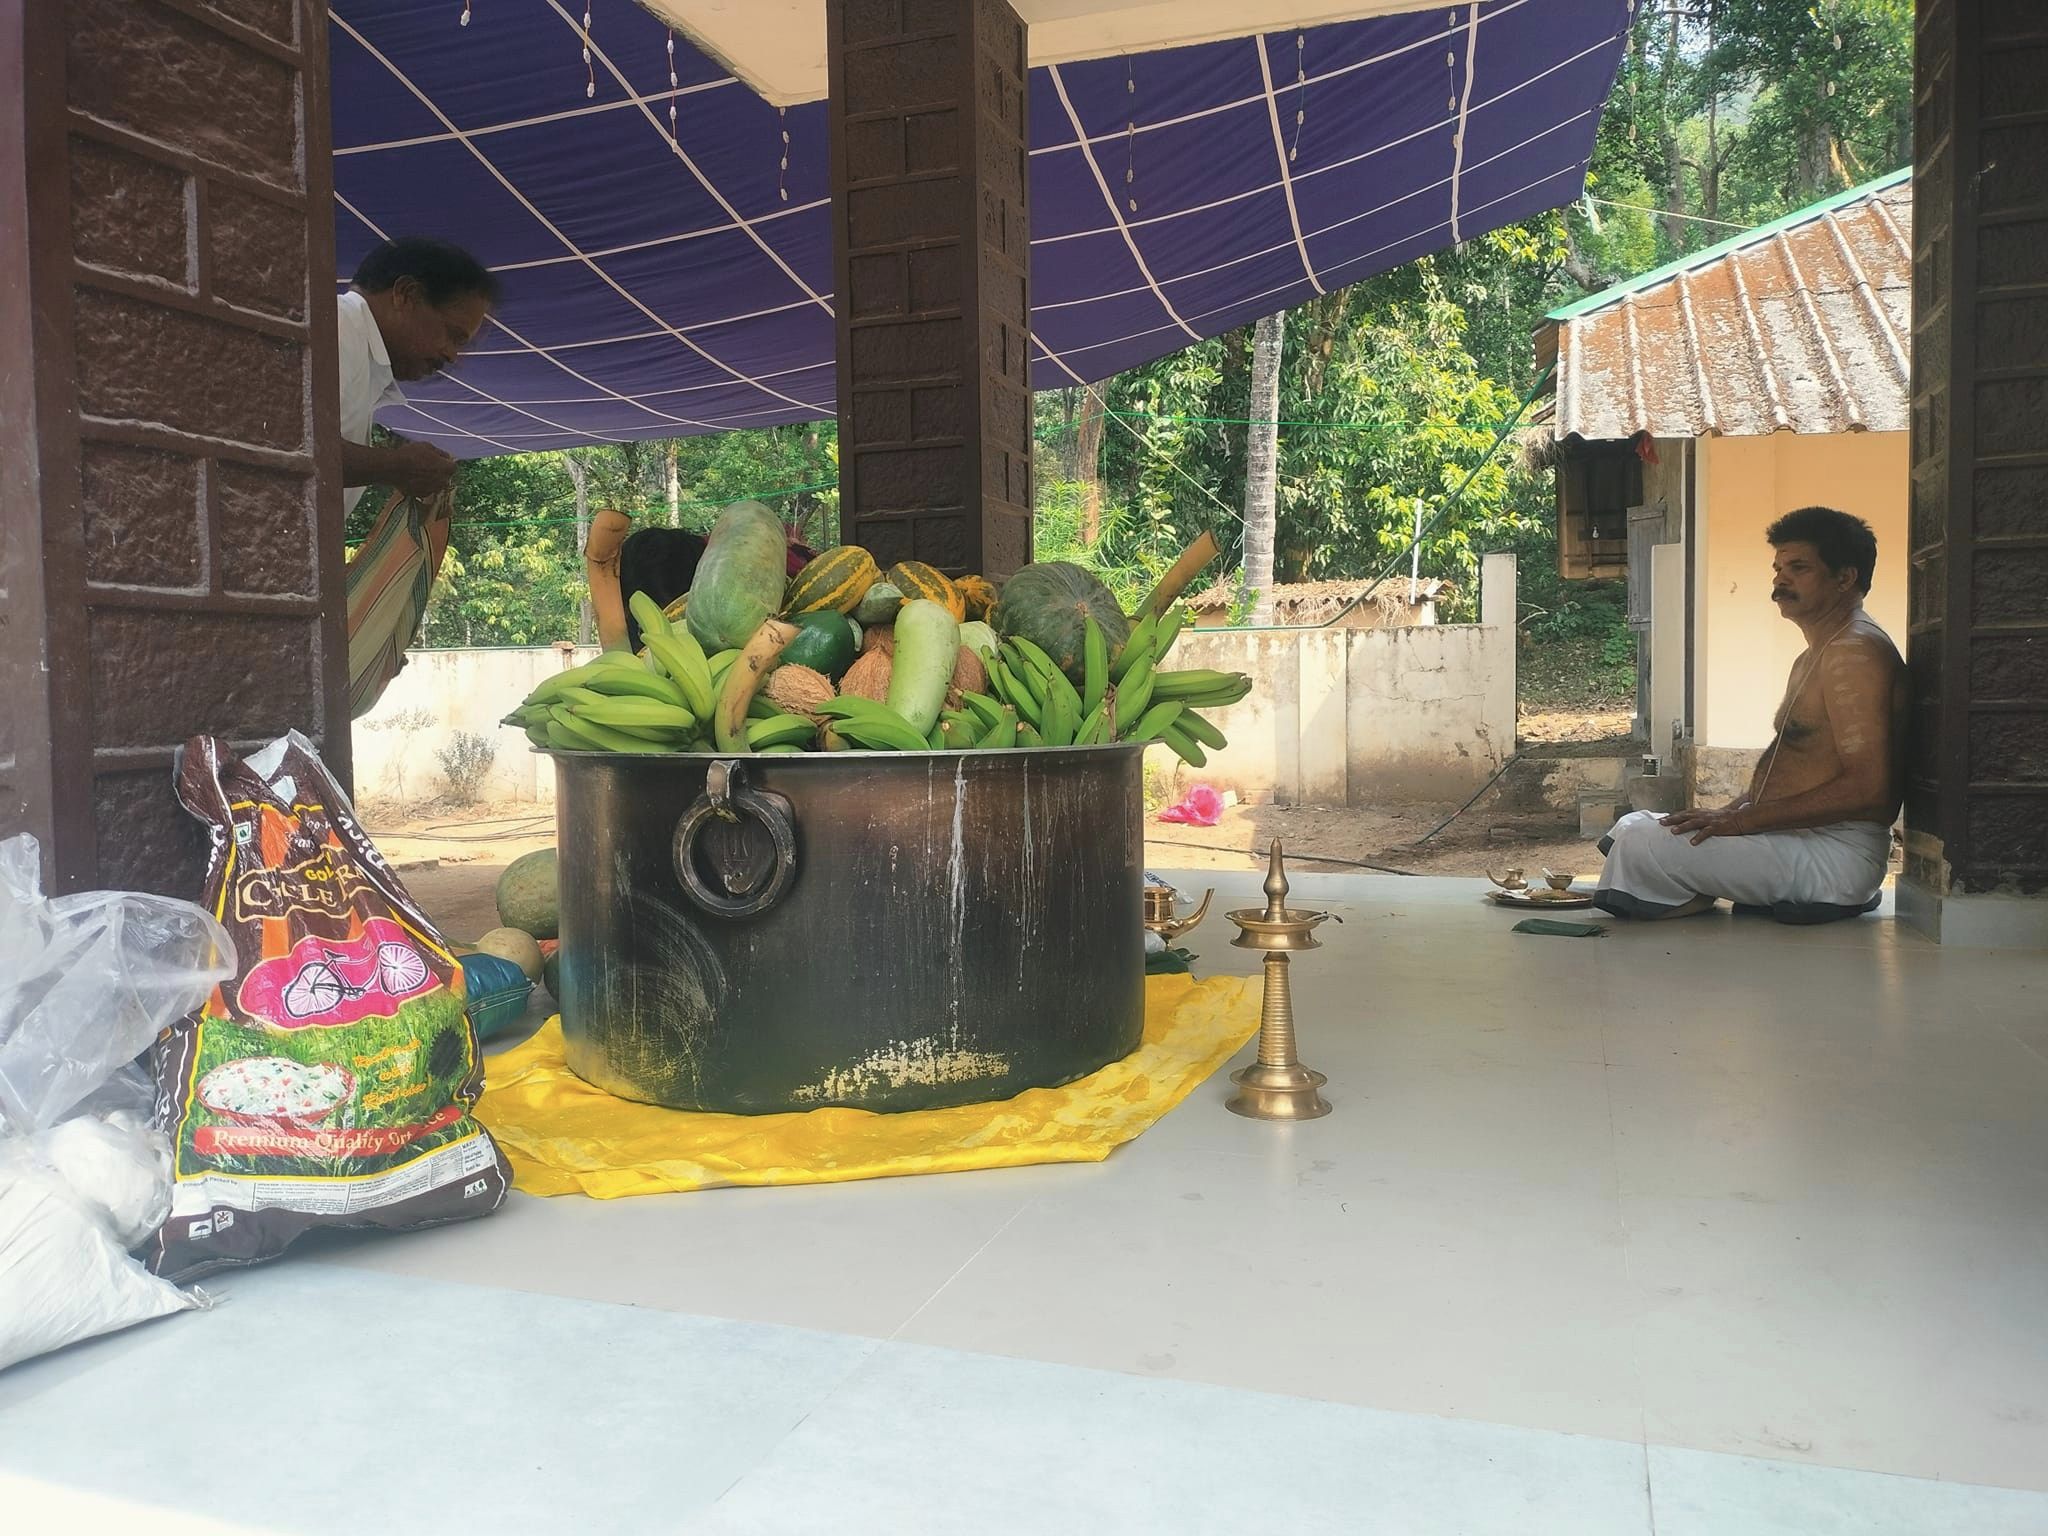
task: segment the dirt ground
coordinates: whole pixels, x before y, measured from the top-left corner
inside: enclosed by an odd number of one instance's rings
[[[1230,805],[1216,827],[1184,826],[1147,819],[1146,863],[1156,869],[1253,869],[1262,867],[1272,838],[1281,838],[1291,868],[1312,873],[1362,869],[1408,874],[1476,876],[1508,864],[1588,874],[1599,868],[1599,855],[1588,841],[1533,834],[1525,821],[1488,815],[1483,803],[1430,838],[1428,834],[1456,810],[1456,805],[1383,811],[1262,805]],[[453,940],[467,943],[497,924],[493,892],[499,874],[515,857],[555,844],[553,808],[512,802],[464,808],[418,807],[404,814],[391,805],[363,805],[363,819],[386,857],[399,868],[410,890]]]

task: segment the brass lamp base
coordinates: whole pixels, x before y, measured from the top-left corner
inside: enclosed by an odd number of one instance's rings
[[[1257,1062],[1231,1075],[1239,1090],[1225,1104],[1231,1112],[1250,1118],[1293,1121],[1320,1118],[1333,1108],[1318,1090],[1328,1079],[1300,1063],[1297,1054],[1287,952],[1319,947],[1312,930],[1330,914],[1286,907],[1287,885],[1279,840],[1270,849],[1269,873],[1264,887],[1269,899],[1266,910],[1231,911],[1229,919],[1241,929],[1234,946],[1264,950],[1264,986]]]
[[[1273,1120],[1310,1120],[1330,1113],[1332,1106],[1317,1090],[1328,1080],[1324,1074],[1302,1066],[1270,1066],[1255,1064],[1232,1074],[1232,1080],[1239,1084],[1239,1091],[1226,1102],[1227,1110],[1246,1117]]]

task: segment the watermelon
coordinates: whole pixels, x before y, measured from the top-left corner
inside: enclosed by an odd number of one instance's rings
[[[989,621],[998,635],[1021,637],[1037,644],[1072,680],[1082,680],[1086,616],[1093,616],[1102,629],[1112,658],[1119,653],[1129,637],[1130,624],[1111,593],[1092,573],[1070,562],[1053,561],[1030,564],[1008,578]]]
[[[555,849],[550,848],[527,854],[513,861],[499,878],[496,889],[496,904],[502,926],[523,931],[537,939],[556,940],[559,926],[557,856]]]

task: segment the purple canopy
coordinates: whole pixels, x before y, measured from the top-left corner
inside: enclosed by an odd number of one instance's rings
[[[451,374],[416,386],[385,424],[465,456],[759,426],[830,416],[834,410],[831,241],[824,104],[775,109],[636,4],[594,0],[586,66],[582,0],[473,0],[423,0],[333,0],[331,8],[338,269],[345,274],[380,235],[433,234],[465,244],[502,275],[506,296],[499,318]],[[1630,18],[1630,0],[1487,0],[1483,3],[1032,70],[1034,384],[1045,389],[1097,379],[1578,197]]]

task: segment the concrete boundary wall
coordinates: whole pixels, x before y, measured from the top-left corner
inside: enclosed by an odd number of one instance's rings
[[[1516,719],[1513,631],[1497,626],[1463,625],[1373,630],[1209,630],[1184,633],[1172,657],[1178,666],[1246,671],[1257,681],[1251,696],[1229,709],[1209,713],[1230,744],[1184,777],[1282,804],[1360,807],[1459,800],[1481,787],[1514,750]]]
[[[1386,629],[1197,630],[1184,633],[1173,654],[1177,666],[1245,671],[1255,678],[1254,692],[1240,704],[1210,715],[1231,744],[1185,777],[1283,804],[1363,806],[1462,800],[1497,771],[1515,746],[1515,679],[1512,631],[1498,626],[1466,625]],[[555,786],[550,762],[532,753],[522,733],[498,723],[543,676],[596,654],[562,648],[416,651],[373,712],[355,725],[356,786],[361,798],[425,801],[444,787],[439,755],[459,731],[483,735],[497,748],[483,794],[493,800],[551,804]]]

